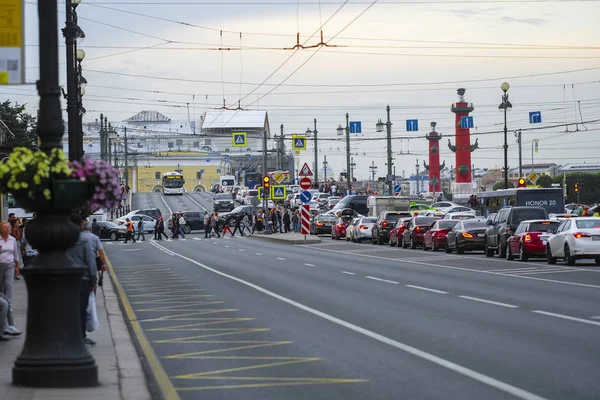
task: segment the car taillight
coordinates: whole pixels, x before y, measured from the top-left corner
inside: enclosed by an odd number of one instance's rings
[[[368,228],[368,227],[364,225],[360,225],[360,227],[359,228],[363,230],[369,229]]]
[[[532,241],[532,237],[529,235],[525,235],[524,237],[524,241],[526,242],[530,242]]]
[[[344,226],[342,224],[338,224],[338,227],[341,228]]]
[[[323,223],[321,222],[317,222],[316,225],[319,226],[323,226]]]
[[[467,232],[463,232],[462,235],[465,238],[473,238],[473,235],[471,233]]]
[[[419,225],[418,227],[417,225],[415,228],[416,231],[419,231],[420,229]]]
[[[387,222],[385,221],[382,222],[382,227],[386,227],[387,226]]]
[[[506,228],[505,232],[506,230],[506,233],[510,233],[509,234],[511,233],[511,229],[510,228]]]
[[[577,233],[573,233],[573,235],[576,239],[583,238],[587,238],[591,237],[588,233],[576,232]]]

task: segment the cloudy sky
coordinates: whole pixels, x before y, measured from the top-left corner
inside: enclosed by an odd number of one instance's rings
[[[351,121],[362,121],[363,134],[352,136],[351,145],[358,179],[370,176],[368,166],[374,161],[380,176],[386,172],[385,135],[374,130],[378,118],[385,118],[385,106],[391,105],[393,148],[397,175],[413,173],[416,161],[427,157],[427,141],[423,139],[431,121],[436,121],[439,133],[454,134],[451,104],[457,100],[456,88],[467,88],[466,100],[475,104],[474,120],[480,148],[472,154],[475,167],[502,167],[503,115],[498,109],[502,93],[500,86],[503,81],[511,83],[509,94],[513,107],[508,116],[510,167],[518,167],[518,151],[513,132],[522,128],[524,165],[530,163],[532,139],[539,139],[539,152],[534,154],[534,162],[600,162],[600,64],[600,1],[505,1],[355,0],[262,0],[83,0],[78,8],[79,24],[86,33],[84,75],[89,82],[84,99],[87,120],[93,121],[102,112],[112,120],[122,120],[142,110],[158,110],[172,119],[187,119],[187,103],[196,118],[206,110],[221,107],[224,98],[227,106],[267,110],[273,133],[283,124],[285,134],[301,133],[318,120],[320,160],[325,153],[336,174],[345,168],[345,141],[337,139],[336,127],[345,123],[345,113],[349,113]],[[27,82],[33,83],[38,77],[37,1],[26,1]],[[1,96],[28,105],[31,113],[38,109],[33,84],[0,89]],[[320,43],[319,29],[322,25],[325,46],[293,50],[299,31],[301,44],[308,47]],[[444,138],[441,156],[448,166],[456,164]],[[543,124],[529,125],[528,112],[542,111]],[[419,119],[419,132],[405,132],[406,119]],[[310,147],[300,155],[300,161],[313,161]],[[64,3],[60,4],[59,20],[64,21]]]

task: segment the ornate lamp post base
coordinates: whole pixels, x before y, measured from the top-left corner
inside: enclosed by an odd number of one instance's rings
[[[61,261],[54,253],[46,256],[40,255],[37,265],[22,270],[22,274],[25,278],[28,292],[28,311],[26,339],[23,350],[15,362],[13,370],[13,384],[34,387],[49,387],[58,388],[89,387],[98,385],[98,374],[97,367],[93,358],[86,348],[82,337],[78,296],[81,278],[84,272],[84,268],[49,267]]]

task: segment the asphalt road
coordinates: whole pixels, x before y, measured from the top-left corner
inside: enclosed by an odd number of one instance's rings
[[[188,235],[186,240],[107,245],[106,248],[120,282],[169,382],[181,399],[543,399],[600,399],[600,340],[600,268],[587,264],[575,267],[549,266],[544,261],[520,262],[485,258],[482,253],[461,255],[428,252],[324,239],[320,245],[292,246],[251,238],[203,239],[203,233]],[[211,209],[210,194],[197,194],[163,198],[160,194],[139,194],[134,197],[135,207],[160,207],[162,212]]]

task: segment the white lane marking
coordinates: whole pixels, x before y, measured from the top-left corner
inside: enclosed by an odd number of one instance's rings
[[[280,257],[275,258],[278,260],[285,261],[285,259]]]
[[[230,246],[228,245],[224,246],[227,248],[230,248]]]
[[[255,253],[256,255],[260,256],[264,255],[261,253]]]
[[[383,279],[375,277],[370,276],[366,276],[367,279],[369,279],[384,282],[394,284],[399,284],[399,282]]]
[[[600,321],[600,316],[592,316],[589,318],[594,319],[599,319]]]
[[[342,271],[343,274],[352,275],[356,275],[356,273],[354,273],[346,271]]]
[[[406,285],[406,287],[432,292],[442,294],[448,294],[448,292],[443,291],[429,288],[413,285]]]
[[[550,270],[536,271],[519,274],[520,275],[526,275],[524,276],[532,275],[545,274],[562,273],[575,272],[579,272],[582,270],[560,270],[556,269],[558,270]]]
[[[524,400],[547,400],[540,396],[486,375],[448,360],[379,334],[328,314],[307,306],[268,290],[262,287],[231,275],[219,271],[190,258],[178,254],[177,256],[206,270],[244,285],[290,305],[343,327],[390,346],[410,354],[457,373]]]
[[[565,268],[563,267],[557,267],[559,266],[551,267],[541,267],[537,266],[539,267],[516,268],[505,269],[489,270],[489,272],[506,272],[510,273],[517,272],[526,272],[530,270],[541,270],[546,269]]]
[[[187,239],[183,238],[178,239],[181,241],[187,241]]]
[[[534,310],[531,312],[535,313],[554,317],[577,322],[598,326],[600,326],[600,322],[592,321],[580,318],[573,317],[561,314],[558,314],[544,311],[540,310]]]
[[[213,241],[212,243],[214,244],[218,244],[218,242]]]
[[[198,241],[203,239],[199,238],[196,237],[194,238],[193,239]]]
[[[522,276],[511,274],[504,274],[495,272],[459,267],[437,264],[414,261],[403,259],[397,259],[361,254],[355,254],[358,256],[383,260],[391,261],[399,263],[410,263],[418,265],[422,265],[431,267],[448,269],[487,274],[505,277],[517,278],[531,280],[554,283],[589,288],[600,289],[599,285],[588,284],[555,280],[551,279],[539,278],[527,276]],[[297,247],[302,247],[315,250],[320,250],[326,252],[348,254],[344,251],[332,250],[314,246],[304,245],[297,245]]]
[[[312,267],[316,267],[316,265],[308,263],[303,264],[306,266]]]
[[[242,249],[238,249],[239,251],[243,252],[246,250]]]
[[[493,301],[479,298],[467,296],[461,296],[463,295],[459,296],[458,297],[469,300],[485,303],[504,307],[511,308],[518,308],[518,306],[512,305],[510,304]]]
[[[188,193],[186,197],[189,199],[203,210],[206,211],[208,210],[205,208],[200,204],[193,199],[189,193]]]
[[[164,196],[161,195],[160,197],[163,202],[169,211],[169,214],[172,215],[173,213],[171,209],[168,205],[165,199],[164,200]]]

